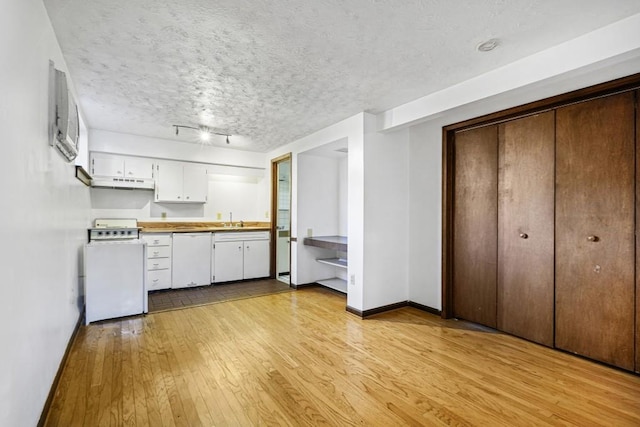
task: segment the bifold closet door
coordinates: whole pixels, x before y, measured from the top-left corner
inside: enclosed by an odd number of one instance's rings
[[[628,92],[558,108],[556,114],[556,328],[555,341],[556,347],[627,369],[634,369],[635,241],[635,127],[634,92]]]
[[[635,309],[636,327],[636,348],[635,352],[636,354],[635,371],[640,373],[640,267],[640,236],[639,237],[636,232],[636,305]],[[640,90],[635,91],[636,101],[636,183],[636,227],[640,226],[640,155],[638,154],[640,149],[640,108],[638,108],[638,104],[640,101]]]
[[[536,115],[515,120],[499,125],[498,261],[497,322],[500,330],[549,346],[553,346],[554,322],[554,228],[555,116],[553,110]]]
[[[497,221],[497,167],[498,151],[497,126],[493,125],[455,133],[454,151],[455,173],[454,171],[453,253],[453,316],[495,328],[496,324],[496,297]]]

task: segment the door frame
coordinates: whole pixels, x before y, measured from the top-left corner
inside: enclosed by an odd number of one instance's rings
[[[442,307],[441,314],[442,318],[451,318],[453,314],[453,250],[454,197],[455,183],[453,178],[455,171],[455,131],[496,124],[536,114],[541,112],[555,109],[559,107],[621,92],[640,89],[640,73],[633,75],[529,103],[449,125],[442,128],[442,249],[442,270],[441,283]],[[640,284],[636,283],[636,293],[640,292]]]
[[[270,263],[270,278],[276,279],[277,271],[276,259],[277,247],[277,240],[278,236],[277,231],[277,220],[278,202],[277,198],[278,194],[278,164],[282,162],[289,161],[290,163],[290,180],[293,176],[293,170],[292,153],[290,152],[272,159],[271,160],[271,222],[270,226],[271,234]],[[291,213],[291,205],[292,193],[290,190],[289,203]],[[291,243],[289,247],[289,259],[291,264]],[[291,234],[291,219],[290,217],[289,229]],[[291,181],[290,183],[290,189],[292,188]]]

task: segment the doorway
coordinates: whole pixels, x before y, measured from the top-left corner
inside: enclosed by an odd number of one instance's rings
[[[291,242],[291,160],[291,153],[285,155],[272,160],[271,174],[272,178],[272,198],[271,202],[272,210],[272,222],[271,226],[274,245],[272,251],[272,269],[274,277],[278,280],[285,283],[290,284]]]

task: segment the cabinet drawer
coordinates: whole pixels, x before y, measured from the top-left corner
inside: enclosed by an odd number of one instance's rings
[[[156,270],[148,271],[147,276],[147,289],[150,290],[166,289],[171,287],[171,270],[166,269],[164,270]]]
[[[148,246],[171,246],[171,234],[142,234],[142,239],[146,242]]]
[[[169,246],[150,246],[148,247],[147,248],[147,258],[151,259],[158,258],[169,258],[171,255],[171,247]]]
[[[169,258],[158,258],[156,259],[148,259],[147,262],[147,270],[151,271],[154,270],[158,270],[169,269],[171,266],[171,259]]]

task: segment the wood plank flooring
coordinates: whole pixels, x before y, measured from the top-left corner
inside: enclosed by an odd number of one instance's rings
[[[136,318],[82,326],[72,349],[46,422],[47,426],[243,426],[266,425],[392,426],[405,425],[518,426],[523,425],[640,426],[640,377],[463,322],[448,320],[408,307],[363,320],[345,311],[345,297],[320,287],[154,314]]]

